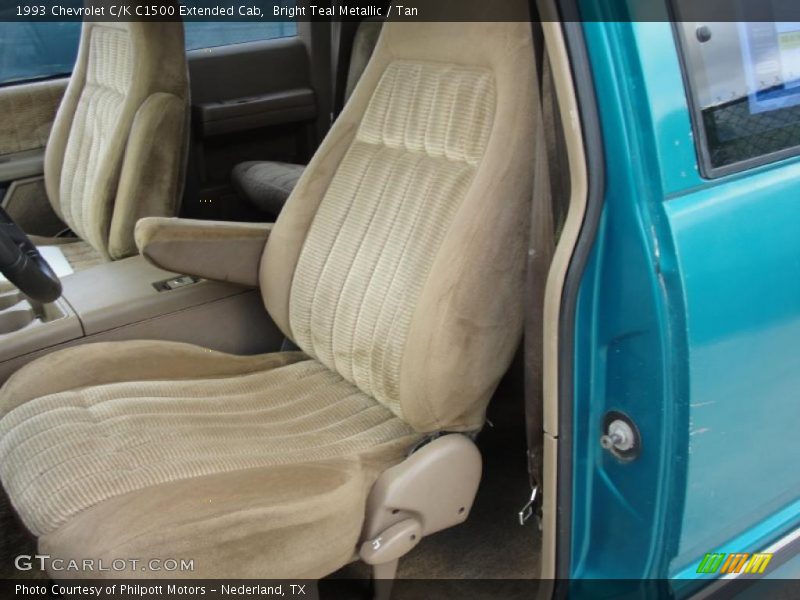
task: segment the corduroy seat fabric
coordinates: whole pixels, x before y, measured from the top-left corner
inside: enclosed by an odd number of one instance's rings
[[[31,363],[10,379],[0,393],[0,477],[14,507],[39,540],[40,550],[58,558],[163,556],[195,558],[193,577],[320,577],[346,564],[356,553],[370,487],[381,472],[401,461],[423,434],[445,431],[475,432],[483,425],[486,407],[522,336],[524,278],[532,183],[535,69],[526,2],[518,2],[521,14],[515,23],[475,22],[492,11],[484,3],[459,1],[450,8],[478,11],[459,22],[385,23],[377,48],[351,98],[301,178],[269,234],[258,268],[263,302],[276,324],[303,352],[237,358],[186,345],[142,341],[86,345],[53,353]],[[114,571],[102,575],[134,576],[139,573]]]
[[[79,270],[101,261],[116,260],[137,253],[132,233],[138,219],[147,216],[171,216],[176,214],[183,189],[188,142],[189,89],[182,22],[102,22],[86,21],[83,25],[76,63],[63,99],[60,105],[46,146],[44,170],[47,197],[54,211],[69,228],[94,251],[92,261],[75,260],[73,267]],[[48,245],[47,239],[36,245]]]
[[[14,374],[0,394],[0,407],[20,405],[0,421],[0,477],[27,527],[55,557],[71,554],[61,541],[80,523],[80,535],[91,541],[93,556],[115,559],[115,549],[124,548],[128,557],[145,550],[152,555],[170,555],[185,546],[209,573],[222,550],[207,547],[212,540],[246,534],[247,544],[270,543],[284,530],[290,530],[296,540],[307,540],[318,526],[336,529],[335,550],[324,549],[338,564],[349,561],[358,538],[366,491],[382,469],[400,460],[418,435],[393,413],[325,367],[299,352],[247,357],[224,355],[182,343],[102,343],[54,353]],[[207,492],[188,504],[184,517],[167,525],[156,510],[133,530],[92,517],[92,508],[104,501],[157,504],[153,496],[170,503],[172,491],[188,480]],[[309,556],[265,563],[255,574],[266,577],[319,577],[327,574]],[[72,361],[89,359],[93,371],[117,375],[124,361],[139,365],[127,371],[132,380],[101,383],[95,374],[86,388]],[[291,485],[265,488],[251,481],[270,480],[292,470]],[[260,514],[257,527],[243,531],[250,518],[247,505]],[[41,369],[46,369],[53,388],[35,389],[41,379]],[[244,555],[230,555],[224,564],[238,564]],[[147,531],[158,536],[142,547]],[[226,567],[218,576],[236,576]],[[25,402],[32,393],[40,396]]]

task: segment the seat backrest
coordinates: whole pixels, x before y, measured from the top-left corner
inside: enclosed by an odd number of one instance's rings
[[[182,23],[102,22],[84,22],[75,67],[52,128],[45,155],[45,183],[49,199],[55,211],[72,230],[108,259],[117,259],[136,253],[133,231],[137,219],[146,216],[175,216],[183,189],[188,127],[188,80]]]
[[[345,90],[345,103],[350,97],[364,71],[375,48],[384,21],[376,18],[366,18],[359,23],[354,36],[348,69]]]
[[[514,354],[522,332],[523,288],[532,179],[536,77],[529,22],[402,22],[385,23],[377,47],[352,96],[302,176],[270,234],[261,263],[261,289],[267,309],[284,334],[306,352],[386,406],[419,431],[472,430],[482,426],[488,401]],[[476,11],[491,20],[494,3],[454,0],[447,9]],[[527,1],[512,0],[522,19],[527,19]]]

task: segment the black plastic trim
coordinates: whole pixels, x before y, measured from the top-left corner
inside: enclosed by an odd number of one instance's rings
[[[58,80],[67,80],[72,76],[72,71],[67,72],[61,72],[39,76],[35,76],[22,79],[11,80],[0,83],[0,89],[9,88],[26,85]]]

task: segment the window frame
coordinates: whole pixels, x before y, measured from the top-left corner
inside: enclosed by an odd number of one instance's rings
[[[685,94],[691,119],[695,147],[697,155],[700,175],[704,178],[709,180],[716,179],[800,155],[800,142],[793,146],[749,158],[726,165],[716,167],[712,165],[705,125],[702,116],[702,110],[698,101],[690,75],[688,57],[684,45],[686,41],[679,22],[675,17],[678,11],[675,5],[675,0],[671,0],[670,7],[673,18],[672,27],[676,51],[678,55]]]
[[[36,77],[31,77],[24,79],[20,79],[2,82],[0,82],[0,90],[17,86],[28,85],[33,85],[44,82],[69,79],[72,75],[72,70],[62,73],[58,73]]]

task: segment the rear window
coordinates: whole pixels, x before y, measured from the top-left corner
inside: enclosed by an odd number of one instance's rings
[[[676,24],[687,82],[702,171],[706,177],[714,177],[796,154],[800,151],[800,22],[737,22],[699,23],[685,22]]]

